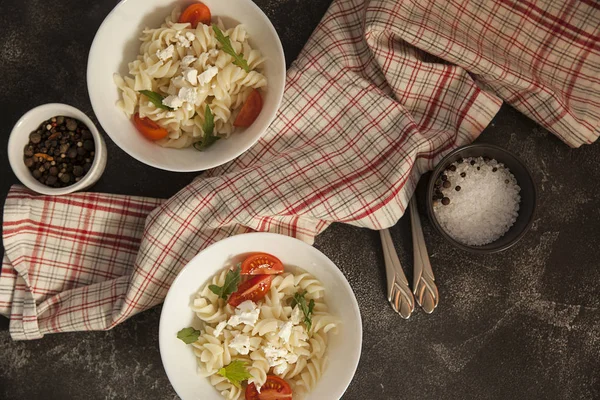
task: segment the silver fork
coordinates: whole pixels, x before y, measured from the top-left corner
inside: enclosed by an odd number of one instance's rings
[[[416,195],[414,193],[409,204],[410,211],[414,256],[414,268],[413,291],[417,302],[423,309],[428,314],[432,313],[438,305],[439,295],[437,287],[434,281],[434,277],[427,251],[417,207]]]
[[[388,300],[391,304],[392,308],[404,319],[408,319],[414,310],[414,297],[408,285],[407,279],[403,271],[398,257],[392,241],[391,235],[388,229],[379,230],[383,249],[388,289]]]

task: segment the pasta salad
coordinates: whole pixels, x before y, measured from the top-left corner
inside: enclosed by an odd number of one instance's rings
[[[224,398],[231,400],[243,399],[254,400],[277,398],[300,399],[314,388],[327,363],[326,352],[329,332],[336,334],[340,321],[330,314],[324,300],[325,288],[313,275],[299,270],[295,273],[285,271],[282,262],[271,254],[256,253],[249,256],[237,267],[220,272],[196,294],[192,309],[203,324],[203,328],[199,330],[189,327],[178,332],[178,338],[191,345],[197,360],[198,375],[208,378]]]
[[[182,12],[176,7],[159,28],[147,28],[142,32],[140,50],[137,58],[128,64],[129,75],[114,74],[113,78],[121,95],[117,105],[133,122],[139,132],[163,147],[182,148],[193,146],[198,150],[204,150],[221,138],[226,138],[238,127],[248,127],[256,120],[262,108],[262,91],[267,87],[267,79],[262,73],[263,57],[259,51],[252,48],[249,42],[249,36],[243,25],[237,25],[227,29],[219,17],[213,25],[210,10],[202,3],[193,3]]]

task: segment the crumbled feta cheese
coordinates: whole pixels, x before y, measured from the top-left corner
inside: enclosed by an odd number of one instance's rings
[[[235,327],[241,324],[240,316],[238,315],[232,315],[226,323],[232,327]]]
[[[237,306],[235,310],[236,314],[230,317],[228,324],[234,327],[242,323],[247,325],[254,326],[258,319],[260,314],[260,310],[255,303],[250,300],[246,300]]]
[[[245,355],[249,354],[250,348],[250,339],[249,335],[239,334],[229,343],[229,347],[237,351],[240,355]]]
[[[185,35],[187,39],[191,42],[193,42],[196,38],[195,34],[191,32],[186,32],[186,34]]]
[[[181,87],[178,94],[179,99],[185,102],[192,103],[192,104],[196,102],[197,96],[197,92],[195,88],[193,88]]]
[[[264,347],[263,346],[263,351],[268,362],[270,367],[278,365],[278,359],[286,356],[288,353],[287,349],[280,347],[276,347],[269,343]]]
[[[198,72],[197,70],[193,68],[188,68],[190,69],[184,69],[183,74],[184,78],[191,84],[195,86],[197,83],[197,76]]]
[[[209,50],[208,53],[209,56],[214,57],[218,55],[219,51],[216,49],[211,49],[213,50]]]
[[[198,59],[194,56],[190,55],[187,55],[183,57],[181,61],[181,65],[185,67],[189,66],[192,63]]]
[[[281,375],[285,372],[288,367],[288,364],[284,361],[280,363],[274,368],[274,373],[277,375]]]
[[[211,89],[215,89],[216,88],[216,84],[212,84],[211,87]]]
[[[148,107],[152,107],[153,105],[153,103],[152,102],[148,102],[147,105]]]
[[[288,343],[292,330],[292,321],[287,321],[281,325],[278,335],[283,341],[284,343]]]
[[[198,76],[198,85],[202,86],[210,82],[214,76],[216,76],[218,72],[218,68],[214,66],[211,66],[203,72]]]
[[[302,311],[299,306],[296,305],[293,310],[291,316],[291,320],[294,325],[299,325],[302,320]]]
[[[257,307],[256,305],[253,301],[249,300],[246,300],[238,305],[236,308],[242,313],[253,311],[258,308]]]
[[[172,57],[174,53],[174,47],[173,45],[169,45],[166,49],[162,50],[158,50],[156,53],[157,56],[160,60],[164,61]]]
[[[180,34],[182,33],[178,33],[175,37],[175,40],[177,40],[179,45],[182,47],[186,48],[190,47],[191,43],[191,42],[187,34],[184,36]],[[195,35],[194,38],[195,40]]]
[[[227,321],[223,321],[219,323],[218,323],[213,333],[215,337],[219,337],[225,328],[227,324]]]
[[[184,101],[177,96],[171,95],[162,100],[162,104],[171,108],[176,109],[182,106]]]
[[[184,86],[185,82],[185,80],[183,76],[177,76],[171,80],[171,82],[175,87],[180,88]]]

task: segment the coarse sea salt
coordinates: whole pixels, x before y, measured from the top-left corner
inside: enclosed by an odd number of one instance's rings
[[[434,194],[433,210],[438,221],[446,233],[456,240],[466,245],[479,246],[490,243],[500,238],[507,232],[517,219],[520,201],[520,188],[514,176],[507,167],[493,159],[489,160],[482,157],[473,158],[469,157],[449,165],[436,182],[436,188]]]

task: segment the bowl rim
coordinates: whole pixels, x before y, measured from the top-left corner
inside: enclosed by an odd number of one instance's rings
[[[473,143],[458,147],[446,155],[438,162],[436,167],[432,172],[427,185],[427,196],[426,200],[429,219],[436,229],[446,240],[459,249],[476,254],[494,254],[509,249],[518,243],[530,229],[536,216],[537,206],[537,190],[531,172],[519,157],[506,149],[496,145],[484,143]],[[433,195],[435,181],[434,177],[438,176],[447,162],[459,152],[472,148],[479,149],[493,149],[506,154],[513,158],[523,169],[527,174],[531,182],[532,192],[533,209],[529,218],[523,229],[509,242],[501,246],[485,249],[478,246],[472,246],[464,244],[451,237],[443,228],[438,221],[433,209],[432,195]],[[502,162],[502,160],[497,161]]]
[[[86,188],[92,184],[96,174],[92,173],[100,168],[103,159],[107,150],[103,139],[95,124],[84,112],[73,106],[62,103],[46,103],[37,106],[29,110],[22,115],[12,128],[7,145],[7,151],[10,165],[13,172],[20,182],[28,188],[38,193],[46,195],[63,195],[73,193]],[[61,109],[77,116],[73,118],[78,119],[86,125],[92,134],[95,144],[95,153],[91,168],[81,180],[69,186],[61,188],[52,188],[40,183],[30,174],[23,174],[20,169],[16,167],[16,163],[23,162],[22,158],[22,154],[17,155],[9,150],[15,145],[14,143],[20,135],[28,135],[32,132],[27,132],[22,125],[29,119],[41,113],[45,112],[50,109],[54,109],[58,110],[56,115],[61,115]],[[44,121],[40,119],[39,124]]]
[[[159,169],[172,172],[196,172],[203,171],[218,167],[227,163],[235,159],[255,146],[258,141],[262,138],[275,119],[281,106],[285,90],[285,86],[287,73],[285,54],[281,40],[274,26],[270,19],[254,1],[250,0],[241,0],[246,2],[260,14],[262,15],[267,22],[266,27],[274,38],[274,45],[281,56],[281,70],[283,71],[281,89],[277,95],[276,102],[277,106],[272,111],[264,128],[248,145],[234,152],[228,157],[224,158],[220,161],[201,167],[184,167],[176,168],[163,166],[158,163],[148,160],[138,154],[134,154],[124,146],[124,144],[119,135],[112,134],[109,130],[104,128],[101,119],[101,114],[95,112],[100,107],[98,97],[93,95],[93,83],[94,79],[92,75],[93,66],[94,62],[93,58],[99,46],[99,33],[105,29],[109,22],[110,18],[116,14],[118,9],[130,0],[120,0],[106,16],[98,28],[96,32],[88,53],[86,73],[86,79],[89,98],[99,123],[103,128],[106,133],[120,149],[136,160],[146,165]]]
[[[178,281],[183,279],[184,272],[189,269],[194,268],[195,260],[200,258],[213,247],[217,245],[222,246],[230,242],[238,240],[242,237],[252,236],[265,242],[269,242],[275,238],[281,240],[289,240],[295,242],[298,246],[314,252],[324,259],[333,267],[332,272],[339,278],[339,282],[345,287],[351,295],[350,299],[358,327],[358,337],[360,344],[357,349],[356,360],[352,368],[352,374],[350,380],[345,384],[344,393],[345,393],[356,374],[362,353],[363,337],[363,325],[362,318],[358,301],[354,292],[346,277],[333,261],[318,249],[310,245],[299,239],[289,236],[271,232],[252,232],[230,236],[215,242],[201,250],[191,259],[187,263],[179,272],[171,284],[164,300],[159,320],[158,329],[159,352],[161,356],[161,362],[170,382],[172,382],[169,372],[170,370],[166,363],[163,353],[167,352],[165,334],[163,329],[165,317],[165,306],[173,295]],[[203,287],[207,282],[198,283],[198,288]],[[173,388],[177,393],[177,390],[172,383]]]

